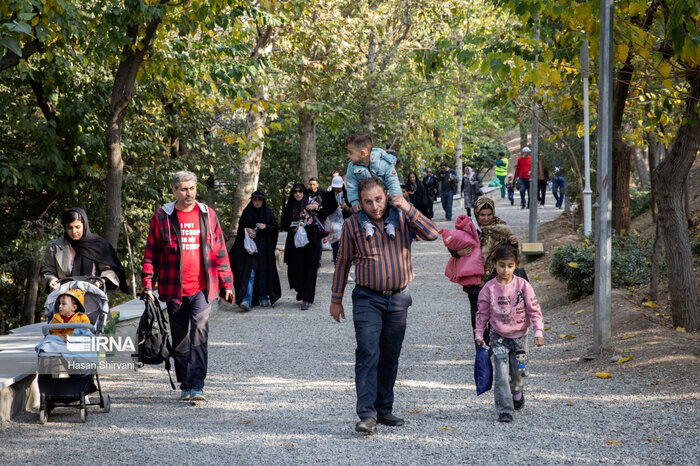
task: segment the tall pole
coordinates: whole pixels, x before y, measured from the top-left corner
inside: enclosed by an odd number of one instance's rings
[[[538,161],[538,148],[539,130],[537,100],[537,92],[540,88],[536,88],[535,96],[532,105],[532,128],[530,186],[528,195],[529,209],[529,242],[533,243],[537,241],[537,215],[538,201],[537,202],[539,166]],[[540,34],[539,19],[539,12],[536,17],[537,26],[535,42],[537,50],[539,47]],[[538,59],[538,52],[536,49],[535,58],[535,68],[537,67]]]
[[[591,202],[592,192],[590,184],[590,146],[589,137],[590,133],[589,124],[589,92],[588,88],[589,84],[589,75],[590,71],[589,64],[589,59],[588,40],[584,40],[580,50],[580,59],[583,82],[584,120],[584,166],[585,186],[583,191],[584,225],[584,236],[590,237],[592,230],[592,225]]]
[[[612,253],[611,230],[611,221],[612,201],[611,197],[612,153],[613,76],[613,0],[601,0],[601,20],[599,74],[597,173],[598,208],[596,214],[595,292],[594,315],[594,352],[598,354],[609,346],[611,330],[611,259]]]

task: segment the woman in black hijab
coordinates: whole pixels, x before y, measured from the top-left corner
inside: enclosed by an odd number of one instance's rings
[[[406,189],[409,196],[409,200],[423,215],[428,216],[428,199],[427,190],[414,171],[409,172],[408,181],[406,184]]]
[[[278,222],[271,208],[266,205],[264,192],[256,191],[251,194],[251,200],[243,211],[239,220],[236,238],[229,254],[233,268],[236,302],[243,311],[248,311],[256,305],[267,307],[275,303],[281,296],[281,287],[276,265],[275,252],[279,230]],[[257,253],[249,254],[245,248],[245,231],[253,239],[257,248]]]
[[[301,310],[307,310],[314,301],[318,266],[320,259],[320,241],[316,235],[314,220],[309,211],[318,209],[318,205],[314,202],[310,202],[306,188],[302,183],[295,183],[291,190],[289,198],[283,210],[280,228],[288,233],[285,244],[284,261],[288,266],[288,277],[290,288],[296,291],[296,300],[301,302]],[[299,225],[295,222],[303,222],[308,237],[309,243],[301,248],[296,248],[294,238]]]
[[[58,281],[64,277],[81,276],[98,276],[104,279],[108,290],[115,290],[120,287],[125,291],[126,283],[124,270],[113,247],[103,238],[95,234],[91,233],[88,218],[84,210],[76,207],[68,210],[61,216],[61,223],[64,229],[64,235],[57,239],[51,240],[47,246],[45,251],[42,272],[46,290],[50,291],[58,287]]]

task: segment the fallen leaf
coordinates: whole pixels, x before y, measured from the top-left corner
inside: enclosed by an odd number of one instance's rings
[[[643,307],[656,308],[660,307],[655,303],[651,301],[647,301],[642,303]]]
[[[422,411],[418,409],[409,409],[411,410],[407,410],[407,412],[413,414],[419,413]]]
[[[579,323],[576,321],[572,321],[568,323],[571,325],[576,325]]]
[[[584,310],[582,309],[577,311],[576,310],[575,314],[580,314],[584,312]]]
[[[627,362],[633,359],[632,357],[622,357],[618,359],[616,363],[619,365]]]
[[[247,420],[240,420],[239,423],[243,425],[247,425],[251,423],[253,421]]]
[[[683,333],[686,333],[686,329],[684,327],[680,327],[680,326],[676,328],[676,331]]]
[[[290,314],[281,314],[282,317],[286,317],[291,315]]]
[[[613,376],[613,374],[605,371],[599,371],[601,372],[596,372],[595,375],[598,378],[605,379],[612,378]]]
[[[622,442],[621,442],[617,440],[608,440],[607,439],[606,444],[611,445],[617,446],[622,445]]]
[[[648,437],[646,440],[648,441],[661,442],[665,439],[661,438],[654,438]]]
[[[547,288],[548,290],[551,289],[551,285],[547,285]]]
[[[564,379],[560,379],[557,381],[562,382],[568,381],[571,379],[567,378],[562,378]]]
[[[570,262],[568,263],[569,267],[574,268],[578,268],[578,264],[575,262]]]
[[[561,334],[560,333],[559,338],[564,339],[564,338],[568,339],[572,339],[576,338],[575,336],[568,334]]]
[[[543,329],[546,331],[551,329],[551,326],[548,326]]]
[[[627,292],[626,294],[630,296],[636,296],[635,293],[631,292]]]
[[[452,427],[443,426],[442,425],[441,430],[456,430],[456,428]]]
[[[657,345],[663,343],[659,341],[650,341],[652,342],[647,342],[644,344],[649,345]]]
[[[293,447],[294,445],[294,443],[290,442],[285,445],[288,447]]]
[[[593,370],[589,368],[588,368],[583,370],[585,371],[583,372],[588,372]]]
[[[536,275],[532,277],[536,280],[541,280],[541,277],[537,275]]]
[[[638,335],[636,334],[631,334],[623,336],[619,339],[623,340],[626,340],[634,337]]]

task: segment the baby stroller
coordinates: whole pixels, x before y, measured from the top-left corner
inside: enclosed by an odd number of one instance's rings
[[[57,406],[79,408],[81,421],[86,422],[88,406],[100,406],[105,413],[110,411],[110,396],[102,392],[98,372],[98,352],[89,346],[77,351],[72,346],[69,352],[69,345],[58,336],[49,334],[52,329],[74,328],[73,336],[82,335],[84,340],[89,342],[90,335],[96,336],[101,334],[112,317],[109,311],[108,299],[104,291],[106,283],[99,277],[67,277],[59,281],[59,287],[48,295],[45,305],[44,316],[51,320],[53,314],[58,313],[60,296],[68,291],[73,293],[77,290],[84,292],[84,310],[91,323],[64,323],[43,325],[42,330],[45,338],[37,347],[38,360],[37,364],[40,399],[39,422],[45,424],[51,411]],[[99,400],[89,401],[88,395],[99,391]]]

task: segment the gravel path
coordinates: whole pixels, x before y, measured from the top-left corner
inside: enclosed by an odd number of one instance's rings
[[[274,309],[255,309],[247,314],[222,309],[211,318],[209,377],[205,388],[209,401],[198,406],[178,402],[163,370],[145,369],[136,374],[104,377],[104,386],[113,399],[110,414],[89,414],[87,424],[80,424],[76,411],[56,410],[46,426],[38,425],[36,414],[26,414],[0,428],[0,463],[195,463],[291,464],[298,463],[351,464],[373,462],[392,464],[560,464],[565,463],[698,464],[700,457],[698,443],[699,409],[697,381],[685,385],[649,384],[650,379],[625,375],[604,381],[583,370],[563,377],[581,355],[568,351],[566,341],[550,338],[544,347],[531,351],[525,409],[516,413],[514,424],[497,424],[492,392],[476,398],[473,382],[473,348],[466,295],[442,275],[448,255],[440,241],[414,243],[415,280],[410,287],[413,298],[396,389],[395,413],[408,421],[403,428],[380,427],[377,435],[366,438],[354,434],[354,336],[348,286],[345,303],[348,321],[337,325],[328,314],[332,268],[330,253],[325,253],[319,276],[316,302],[310,311],[302,312],[286,287],[286,274],[282,272],[284,296]],[[497,214],[512,225],[521,239],[527,230],[527,212],[498,202]],[[566,317],[547,310],[544,318],[554,326],[564,326]],[[540,211],[546,220],[561,212],[549,207]],[[439,227],[452,227],[445,222],[437,222]],[[443,219],[437,208],[436,219]]]

